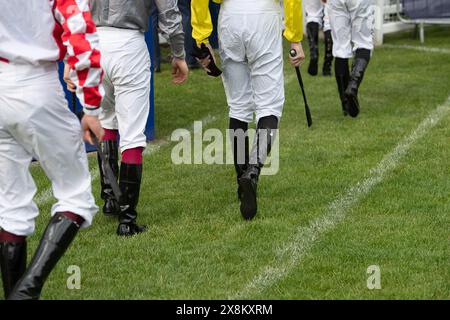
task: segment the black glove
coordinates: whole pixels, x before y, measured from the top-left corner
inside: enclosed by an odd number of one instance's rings
[[[207,74],[214,77],[219,77],[222,73],[222,72],[217,66],[214,61],[213,55],[210,51],[208,47],[203,43],[202,42],[200,49],[195,43],[194,46],[192,56],[200,60],[207,58],[209,58],[210,62],[207,67],[210,71]]]

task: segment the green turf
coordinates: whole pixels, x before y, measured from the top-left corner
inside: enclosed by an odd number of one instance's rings
[[[116,222],[99,214],[91,228],[82,232],[49,278],[42,294],[42,299],[198,299],[227,298],[239,292],[268,266],[284,267],[290,257],[282,250],[300,227],[308,227],[313,220],[326,214],[329,204],[346,190],[368,176],[373,168],[434,109],[450,96],[450,55],[443,53],[427,53],[405,49],[377,48],[370,64],[361,91],[362,114],[356,119],[342,117],[334,78],[303,76],[314,120],[313,128],[307,129],[301,96],[293,69],[286,65],[286,101],[280,134],[280,170],[277,175],[261,177],[259,189],[259,213],[254,221],[245,223],[240,216],[236,195],[234,169],[229,165],[173,165],[170,157],[173,144],[164,145],[156,152],[145,158],[145,170],[139,210],[139,221],[149,225],[149,231],[139,236],[127,239],[115,237]],[[348,211],[344,219],[334,228],[320,236],[310,249],[283,277],[244,298],[298,299],[450,299],[449,231],[450,227],[450,187],[448,133],[450,120],[448,116],[412,146],[396,168]],[[169,65],[163,65],[163,72],[155,78],[157,139],[166,139],[175,128],[191,128],[194,121],[214,117],[205,127],[225,129],[227,125],[227,107],[220,79],[211,79],[198,70],[193,71],[187,84],[177,87],[169,85]],[[449,48],[450,27],[427,28],[426,47]],[[82,274],[81,290],[66,289],[67,269],[70,265],[80,266]],[[370,265],[380,265],[382,290],[368,290],[366,269]],[[52,202],[40,206],[42,213],[38,220],[37,234],[30,238],[29,249],[34,249],[45,226]],[[410,31],[385,38],[385,43],[419,45]],[[39,167],[32,167],[40,191],[48,188],[49,184]],[[95,196],[99,199],[99,179],[94,182]],[[95,168],[95,157],[90,157],[90,165]]]

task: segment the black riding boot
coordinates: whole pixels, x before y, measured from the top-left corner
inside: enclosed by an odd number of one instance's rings
[[[329,31],[324,32],[325,51],[325,55],[323,67],[323,76],[331,76],[331,70],[333,59],[333,51],[332,53],[333,47],[333,42],[331,32],[331,30],[327,30]]]
[[[238,200],[240,200],[242,196],[242,191],[239,185],[239,179],[246,170],[249,162],[249,139],[247,133],[248,127],[248,123],[232,118],[230,118],[229,126],[230,132],[230,136],[232,147],[234,164],[236,172],[237,178],[238,188],[237,192]]]
[[[136,221],[137,217],[137,213],[136,208],[139,200],[142,172],[142,164],[129,164],[121,162],[119,184],[122,195],[120,201],[120,207],[121,211],[119,217],[119,225],[117,229],[117,234],[120,236],[131,236],[145,231],[146,227],[144,226],[137,225]]]
[[[308,73],[313,76],[316,76],[318,73],[319,48],[318,46],[319,38],[319,24],[315,22],[311,22],[307,24],[307,33],[310,50],[310,63],[308,69]]]
[[[4,292],[4,297],[7,298],[18,281],[24,273],[26,268],[27,250],[27,245],[26,240],[22,242],[4,242],[0,243],[0,267],[2,275],[3,286]]]
[[[110,183],[107,178],[105,171],[104,165],[101,159],[98,155],[98,160],[100,172],[101,190],[101,197],[104,201],[103,212],[105,215],[112,216],[118,216],[120,212],[120,208],[118,203],[114,196],[113,190]],[[117,141],[109,140],[100,142],[100,147],[105,155],[110,166],[117,180],[119,174],[118,157],[118,145]]]
[[[56,213],[51,219],[43,235],[31,262],[22,278],[18,282],[11,293],[8,297],[9,300],[35,300],[39,299],[43,286],[47,278],[59,260],[63,255],[75,237],[80,227],[78,224],[62,214]]]
[[[352,70],[349,83],[345,91],[345,95],[349,102],[349,107],[359,110],[358,91],[360,85],[363,79],[365,71],[369,63],[370,59],[371,51],[366,49],[357,49],[355,56],[352,66]]]
[[[348,59],[336,58],[335,61],[335,76],[342,107],[342,111],[345,117],[349,112],[348,100],[344,93],[348,85],[350,76],[349,72]]]
[[[258,123],[255,139],[251,153],[248,167],[239,180],[239,185],[242,191],[240,211],[245,220],[250,220],[257,214],[257,185],[260,173],[261,170],[270,151],[275,138],[276,129],[278,128],[278,119],[274,116],[268,116],[260,119]]]

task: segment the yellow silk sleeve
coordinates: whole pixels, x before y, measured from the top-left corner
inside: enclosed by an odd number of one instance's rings
[[[192,32],[192,36],[196,41],[199,46],[202,43],[208,43],[208,39],[212,32],[213,28],[209,6],[209,0],[191,0],[191,16]]]
[[[284,0],[285,25],[284,37],[291,42],[299,42],[303,40],[303,23],[302,0]]]

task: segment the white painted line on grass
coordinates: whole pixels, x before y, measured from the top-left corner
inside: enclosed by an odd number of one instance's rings
[[[230,295],[228,299],[243,299],[250,298],[270,287],[293,270],[299,262],[308,252],[317,240],[325,233],[331,230],[340,222],[345,218],[348,210],[371,191],[375,186],[386,178],[392,170],[396,168],[414,143],[420,139],[428,132],[445,116],[450,112],[450,96],[445,103],[439,106],[424,120],[419,125],[412,133],[401,141],[390,153],[386,154],[379,164],[370,170],[368,177],[349,189],[330,204],[324,215],[316,219],[307,227],[299,227],[293,236],[291,240],[283,245],[275,258],[273,263],[264,267],[259,274],[244,286],[241,290]]]
[[[425,47],[421,46],[403,45],[399,45],[385,44],[381,47],[384,48],[401,49],[405,49],[418,51],[432,53],[439,53],[450,54],[450,49],[440,48]]]

